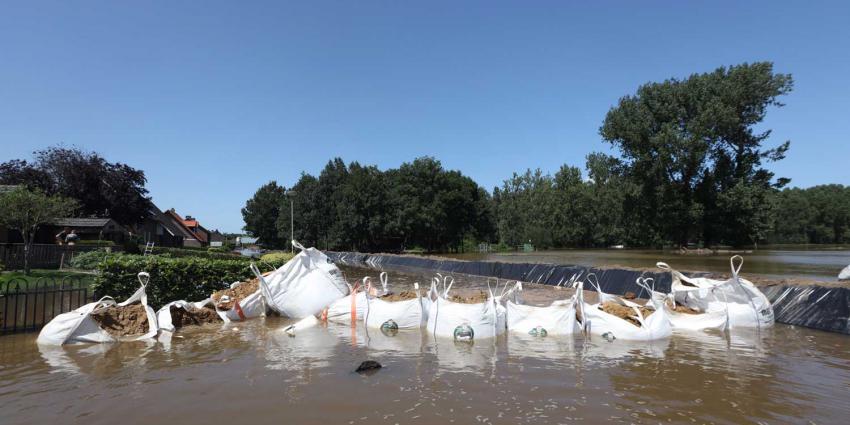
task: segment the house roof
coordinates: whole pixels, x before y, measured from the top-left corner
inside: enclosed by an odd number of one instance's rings
[[[168,210],[163,213],[174,225],[173,227],[178,230],[179,234],[185,239],[193,239],[198,240],[198,239],[194,232],[185,225],[182,217],[172,208]]]
[[[185,220],[184,218],[183,223],[188,227],[198,227],[199,225],[198,221],[196,220]]]
[[[108,218],[61,218],[52,221],[50,224],[57,226],[72,227],[91,227],[102,228],[114,220]]]

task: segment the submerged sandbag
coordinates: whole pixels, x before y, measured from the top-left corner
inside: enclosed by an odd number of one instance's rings
[[[427,321],[427,330],[437,336],[462,340],[472,340],[492,338],[505,332],[506,328],[506,309],[501,303],[504,294],[497,297],[490,290],[486,301],[472,304],[460,302],[450,301],[451,284],[441,293],[436,289],[436,283],[433,283],[428,297],[433,300],[430,306]]]
[[[263,293],[260,289],[260,280],[258,278],[243,282],[235,282],[229,288],[213,293],[211,297],[217,313],[221,319],[227,322],[234,321],[241,321],[262,316],[266,313],[267,308]]]
[[[743,264],[743,257],[736,255],[730,259],[732,277],[727,280],[718,280],[706,278],[690,278],[673,269],[668,265],[661,262],[657,263],[658,267],[671,273],[672,277],[671,292],[675,302],[710,313],[724,313],[727,318],[727,328],[742,327],[768,327],[774,324],[774,313],[770,302],[764,294],[749,281],[738,276]],[[735,264],[736,259],[740,261],[739,265]]]
[[[257,276],[260,281],[260,287],[268,307],[285,317],[296,318],[302,318],[319,313],[335,301],[349,294],[349,289],[339,269],[320,251],[313,248],[305,248],[296,241],[292,241],[292,246],[302,251],[281,267],[267,276]],[[257,272],[256,267],[252,267]]]
[[[583,302],[583,291],[578,291],[580,306],[580,317],[583,327],[587,333],[602,336],[611,341],[618,339],[629,340],[651,340],[667,338],[672,334],[672,328],[666,309],[661,309],[656,311],[639,304],[614,295],[602,292],[600,287],[592,274],[588,276],[588,280],[596,289],[599,295],[599,302],[595,304],[588,304]]]
[[[361,320],[365,317],[367,298],[366,292],[369,286],[370,277],[363,277],[362,284],[358,283],[352,286],[346,282],[346,284],[349,288],[349,295],[338,299],[330,304],[322,313],[322,317],[326,320],[334,322],[347,323],[356,323],[356,321]]]
[[[414,283],[414,291],[389,292],[387,273],[381,273],[382,292],[378,295],[369,294],[366,298],[365,323],[367,327],[380,329],[390,332],[406,329],[420,329],[427,321],[427,309],[426,303],[430,304],[430,300],[424,298],[420,295],[418,283]]]
[[[580,332],[580,326],[577,318],[576,309],[578,293],[570,299],[553,301],[549,306],[542,307],[526,305],[507,299],[506,309],[507,319],[507,329],[511,332],[537,336],[560,335],[568,335]],[[522,291],[522,285],[518,282],[516,286],[517,294]]]
[[[145,289],[150,277],[148,273],[142,272],[137,275],[141,287],[123,303],[117,303],[110,297],[104,297],[96,302],[87,304],[73,311],[56,316],[48,324],[43,327],[37,339],[37,344],[50,345],[57,345],[81,343],[98,343],[139,340],[155,337],[158,331],[157,316],[148,304]]]
[[[723,330],[727,327],[728,319],[725,310],[711,311],[702,310],[698,305],[687,305],[676,301],[673,294],[666,294],[654,290],[652,278],[638,278],[637,284],[645,289],[648,293],[650,299],[646,306],[656,310],[660,309],[664,309],[674,330],[699,331],[711,329],[718,330]]]
[[[160,330],[171,332],[186,326],[197,326],[205,324],[222,322],[223,320],[218,314],[212,299],[207,299],[199,302],[187,302],[182,300],[170,302],[157,311],[157,319]]]

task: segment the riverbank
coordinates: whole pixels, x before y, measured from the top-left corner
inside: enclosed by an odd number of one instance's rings
[[[627,292],[641,293],[642,289],[635,284],[637,277],[652,277],[655,281],[655,288],[660,291],[670,291],[671,274],[654,269],[643,269],[623,267],[593,267],[570,265],[484,261],[471,261],[441,257],[425,257],[412,255],[372,254],[345,252],[327,252],[330,259],[340,265],[397,271],[426,270],[445,274],[455,273],[549,285],[562,285],[574,276],[586,276],[591,273],[596,275],[602,290],[609,293],[623,295]],[[774,279],[760,277],[752,279],[772,302],[777,323],[800,326],[850,335],[850,286],[834,282],[822,282],[810,279]],[[709,277],[709,273],[682,271],[687,275]],[[751,279],[743,274],[744,278]]]

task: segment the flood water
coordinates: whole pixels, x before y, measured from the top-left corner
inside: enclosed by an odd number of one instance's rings
[[[507,262],[542,263],[604,267],[622,266],[636,268],[654,268],[657,261],[662,261],[679,270],[730,273],[729,259],[733,254],[724,254],[697,256],[680,255],[673,251],[624,249],[626,250],[605,249],[585,250],[561,250],[526,252],[491,253],[485,254],[471,253],[448,256],[469,260],[478,260]],[[801,278],[835,282],[840,271],[850,263],[850,247],[843,246],[807,248],[803,247],[790,247],[762,249],[739,253],[746,259],[741,273],[772,278]]]
[[[180,329],[173,337],[147,342],[41,348],[35,344],[35,333],[0,337],[0,421],[3,425],[57,423],[102,424],[168,423],[193,424],[228,423],[273,424],[387,424],[663,423],[845,423],[850,411],[850,358],[847,336],[782,325],[758,332],[736,331],[732,334],[678,334],[667,340],[637,343],[578,337],[536,337],[508,334],[492,340],[457,343],[416,331],[387,336],[378,331],[333,324],[303,330],[291,337],[281,330],[291,321],[272,317],[245,322]],[[527,284],[524,298],[532,304],[569,296],[570,291]],[[428,279],[425,275],[390,273],[390,282],[397,290]],[[377,360],[386,367],[364,377],[352,372],[365,359]],[[480,279],[460,276],[455,286],[462,289],[486,287]],[[349,281],[375,271],[345,269]]]

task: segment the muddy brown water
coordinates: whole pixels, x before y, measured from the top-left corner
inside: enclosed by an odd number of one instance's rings
[[[845,423],[850,411],[850,355],[847,336],[782,325],[759,332],[736,330],[730,334],[677,334],[667,340],[637,343],[578,337],[535,337],[511,334],[470,344],[435,338],[422,332],[400,332],[391,338],[377,331],[332,324],[303,330],[290,338],[282,329],[292,321],[273,317],[246,322],[186,328],[158,341],[46,348],[35,345],[35,333],[0,337],[0,421],[3,425],[57,423],[101,424],[172,423],[188,424],[233,423],[270,424],[377,424],[674,423]],[[527,285],[522,297],[535,304],[571,295],[571,291]],[[404,290],[414,281],[426,282],[428,276],[390,273],[391,290]],[[367,377],[352,372],[360,362],[369,359],[378,361],[386,367]],[[458,276],[454,287],[468,292],[486,288],[481,279]],[[350,281],[375,272],[346,268]]]

